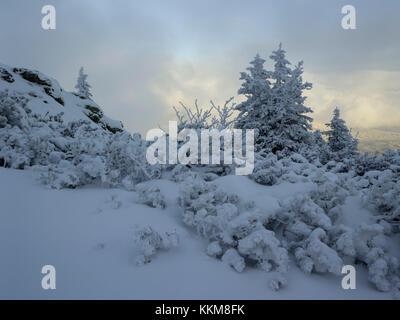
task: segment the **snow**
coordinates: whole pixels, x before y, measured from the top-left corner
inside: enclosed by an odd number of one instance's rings
[[[377,292],[368,282],[366,269],[357,265],[357,290],[345,290],[341,288],[341,277],[328,274],[305,274],[291,261],[287,287],[275,292],[268,287],[269,274],[254,268],[247,268],[239,274],[221,261],[206,255],[207,242],[195,234],[183,224],[176,201],[179,186],[174,182],[166,180],[150,181],[150,185],[156,185],[165,197],[167,208],[153,208],[137,203],[138,194],[119,189],[106,189],[90,186],[74,190],[52,190],[37,182],[37,173],[30,170],[21,171],[0,168],[0,250],[2,254],[0,268],[0,298],[75,299],[277,299],[391,299],[390,293]],[[133,243],[135,227],[149,225],[160,233],[176,230],[180,237],[180,245],[167,251],[161,251],[148,265],[136,266],[135,259],[141,252]],[[216,184],[245,192],[243,196],[258,202],[262,200],[262,188],[267,204],[274,206],[278,199],[276,195],[302,191],[303,186],[296,186],[290,192],[286,184],[270,187],[261,186],[243,177],[228,176],[216,180]],[[47,264],[55,265],[58,289],[45,291],[41,287],[41,267]],[[357,205],[357,199],[350,198],[348,214],[361,215],[361,210]]]
[[[271,58],[276,61],[273,74],[263,69],[263,59],[257,57],[249,74],[243,73],[241,93],[255,94],[237,108],[231,98],[222,107],[212,104],[209,109],[201,109],[196,102],[193,112],[183,104],[181,111],[175,110],[179,128],[188,127],[198,131],[203,127],[216,129],[261,126],[259,112],[266,111],[268,126],[257,132],[258,145],[253,173],[246,177],[234,175],[236,165],[151,165],[146,159],[147,142],[137,133],[131,134],[123,130],[122,124],[107,117],[91,97],[82,69],[78,94],[64,91],[57,81],[36,71],[0,65],[0,253],[0,298],[86,298],[175,299],[180,298],[229,299],[389,299],[400,295],[400,178],[400,151],[387,150],[381,157],[358,154],[354,149],[341,153],[323,139],[320,132],[311,133],[310,118],[300,114],[312,111],[303,105],[302,91],[309,89],[311,84],[302,81],[302,63],[290,70],[281,46]],[[54,264],[57,272],[57,290],[46,291],[41,288],[41,267]],[[356,267],[357,290],[341,289],[341,269],[347,263]],[[337,110],[335,145],[348,144],[352,137]],[[287,116],[290,110],[288,122],[267,114]],[[275,145],[270,148],[262,145],[271,142]]]

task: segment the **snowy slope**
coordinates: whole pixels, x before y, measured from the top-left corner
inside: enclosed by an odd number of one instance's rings
[[[136,203],[137,193],[116,189],[103,189],[89,186],[76,190],[53,190],[39,184],[36,172],[29,170],[20,171],[0,168],[0,250],[2,254],[0,266],[0,298],[28,298],[51,299],[81,298],[162,299],[312,299],[391,299],[390,293],[379,293],[368,281],[365,267],[357,266],[357,290],[345,290],[341,289],[341,277],[332,275],[304,274],[292,262],[288,277],[288,285],[277,293],[268,288],[268,274],[257,269],[249,268],[239,274],[219,260],[207,256],[205,250],[207,243],[181,222],[181,209],[175,204],[179,186],[172,181],[160,180],[147,182],[159,186],[166,199],[166,210],[152,208]],[[280,198],[303,192],[311,188],[309,184],[282,184],[270,187],[261,186],[245,177],[228,176],[216,179],[215,183],[227,190],[241,192],[240,196],[246,200],[252,200],[264,208],[274,210]],[[150,225],[158,231],[176,230],[180,236],[180,246],[157,255],[151,263],[143,266],[135,266],[135,258],[139,253],[133,244],[133,232],[136,225],[143,226]],[[55,265],[57,273],[57,289],[46,291],[41,288],[41,267],[47,264]],[[363,214],[358,197],[350,197],[345,207],[345,214],[350,224],[357,223],[357,218]]]
[[[105,115],[99,106],[93,101],[89,99],[85,99],[73,93],[65,91],[56,80],[49,77],[37,71],[21,68],[13,68],[6,65],[0,64],[0,92],[8,92],[9,96],[17,97],[25,100],[27,109],[31,110],[30,116],[36,114],[42,117],[53,116],[63,113],[62,118],[65,123],[82,120],[90,120],[104,128],[113,131],[122,130],[122,123],[111,119]]]

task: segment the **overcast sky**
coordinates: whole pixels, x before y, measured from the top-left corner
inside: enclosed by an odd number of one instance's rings
[[[350,0],[345,1],[293,0],[258,1],[228,0],[154,0],[148,1],[103,0],[0,0],[0,62],[14,66],[23,66],[39,70],[57,79],[66,90],[73,90],[80,66],[84,66],[93,89],[94,99],[110,117],[123,121],[127,130],[144,132],[175,118],[170,109],[180,101],[191,106],[196,97],[203,106],[211,99],[220,104],[231,96],[236,96],[240,85],[239,73],[245,70],[257,52],[266,59],[281,41],[291,63],[304,60],[305,80],[313,82],[314,88],[308,92],[308,103],[315,111],[313,116],[317,122],[328,122],[334,107],[339,106],[345,119],[353,127],[400,126],[400,0]],[[54,5],[57,11],[57,29],[46,31],[41,28],[41,7],[48,4]],[[357,16],[357,30],[344,30],[341,26],[341,7],[347,4],[355,5]],[[271,68],[268,60],[265,67]]]

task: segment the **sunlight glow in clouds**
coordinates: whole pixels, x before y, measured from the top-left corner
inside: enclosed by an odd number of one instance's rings
[[[342,115],[351,127],[400,126],[400,77],[400,43],[398,39],[400,2],[393,0],[381,2],[370,0],[352,0],[357,10],[357,30],[343,30],[341,26],[341,7],[347,3],[340,1],[295,0],[281,2],[270,0],[253,0],[246,2],[235,0],[210,1],[156,0],[150,2],[117,0],[109,1],[71,0],[67,1],[51,0],[57,11],[57,30],[43,31],[40,26],[41,7],[49,1],[1,0],[0,5],[0,41],[2,45],[0,62],[14,66],[23,66],[39,70],[57,79],[65,89],[73,90],[79,68],[84,66],[93,89],[94,99],[110,117],[122,120],[129,131],[144,132],[158,125],[163,126],[175,117],[171,109],[181,101],[192,106],[196,97],[201,105],[208,105],[210,100],[220,104],[233,95],[237,103],[243,98],[237,97],[240,72],[245,70],[257,52],[267,60],[266,68],[271,69],[269,56],[281,41],[291,63],[304,59],[305,79],[313,83],[313,89],[307,93],[309,106],[313,108],[315,121],[321,123],[329,121],[333,108],[337,106],[342,109]]]

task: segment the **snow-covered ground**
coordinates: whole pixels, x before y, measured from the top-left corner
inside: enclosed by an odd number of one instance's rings
[[[291,262],[287,286],[276,292],[268,287],[268,274],[258,269],[247,268],[244,272],[238,273],[220,261],[205,255],[207,242],[182,223],[181,210],[176,203],[178,184],[168,180],[149,181],[158,186],[165,197],[167,206],[164,210],[137,204],[137,193],[118,189],[108,189],[89,186],[73,190],[55,190],[39,184],[36,172],[29,170],[22,171],[0,168],[0,298],[45,299],[212,299],[391,299],[390,293],[380,293],[368,282],[366,268],[357,265],[357,290],[344,290],[341,286],[342,277],[331,275],[305,274]],[[305,183],[290,184],[285,182],[271,187],[262,186],[245,177],[228,176],[216,179],[215,183],[230,192],[238,192],[244,200],[252,200],[260,207],[275,209],[278,199],[309,190],[313,185]],[[168,251],[160,252],[151,263],[141,266],[135,265],[135,259],[139,253],[133,242],[134,226],[148,226],[160,232],[176,230],[180,237],[180,245]],[[41,267],[49,264],[56,268],[56,290],[43,290],[41,286]],[[351,225],[357,222],[362,212],[358,197],[349,197],[344,209]]]

